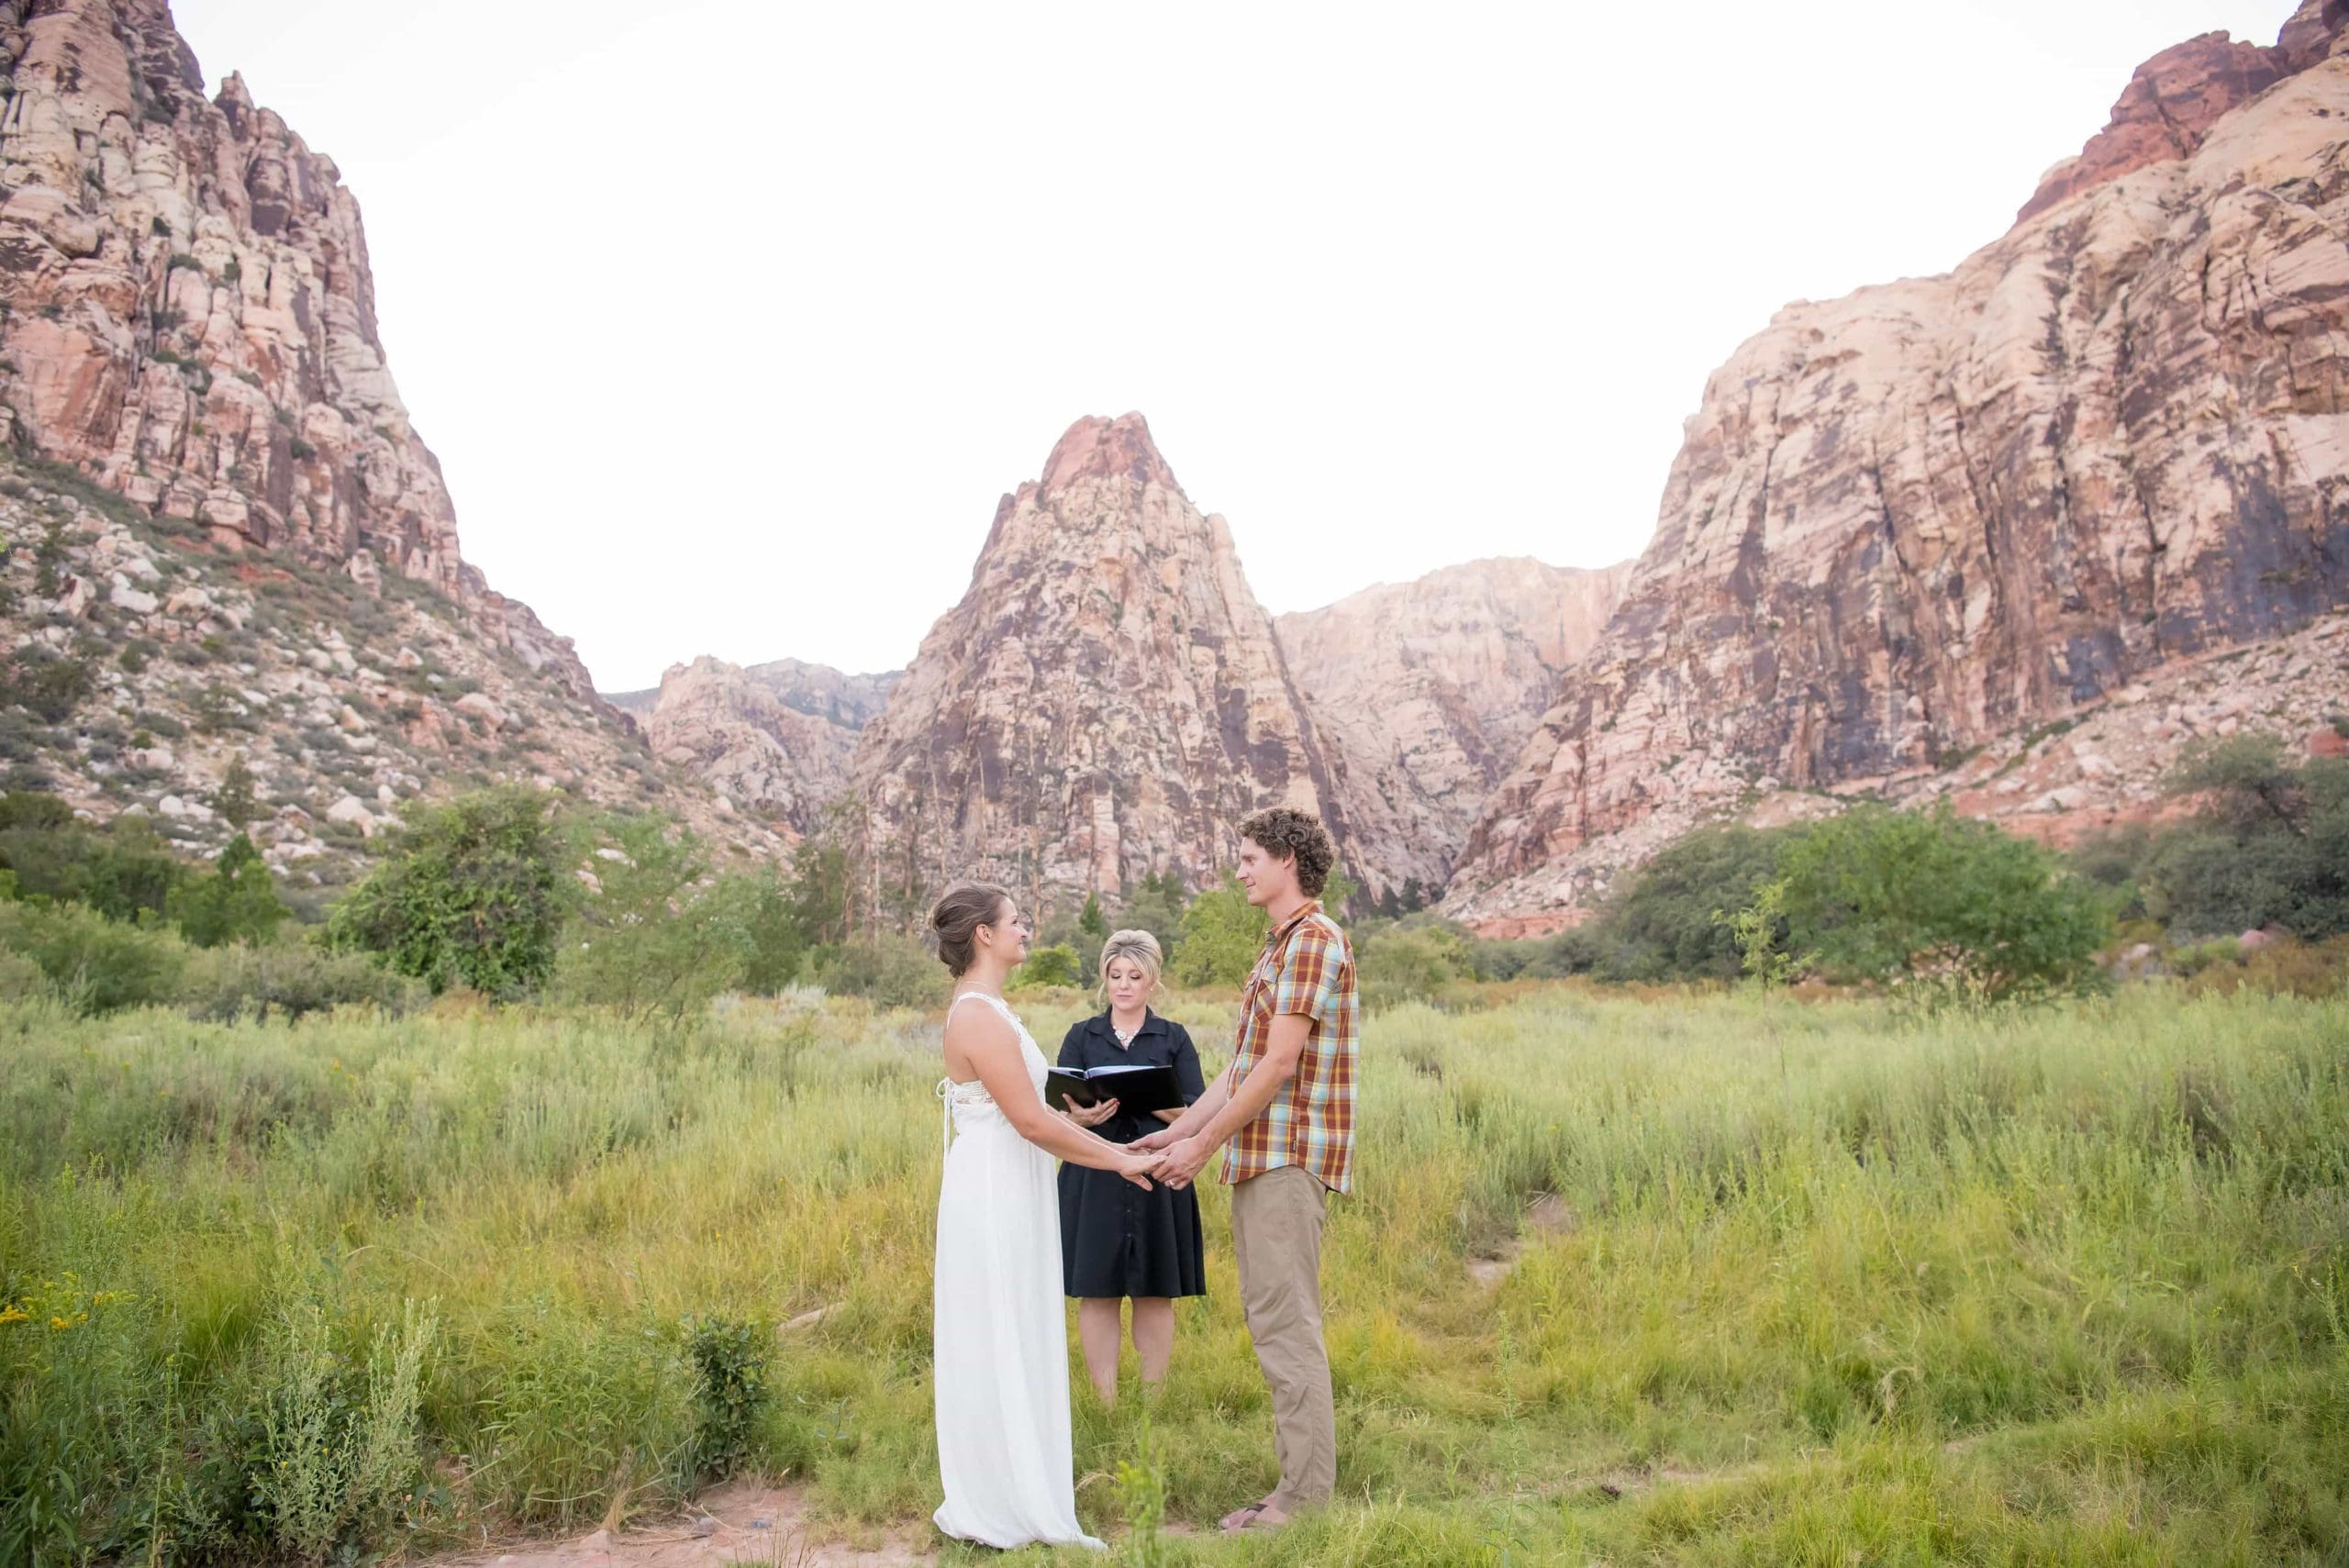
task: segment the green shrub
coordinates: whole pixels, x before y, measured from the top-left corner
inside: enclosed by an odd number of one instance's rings
[[[1753,904],[1759,889],[1777,875],[1780,860],[1802,829],[1759,830],[1742,825],[1700,828],[1672,843],[1631,876],[1628,884],[1601,909],[1598,925],[1576,940],[1597,943],[1595,966],[1603,977],[1615,980],[1733,979],[1742,973],[1742,960],[1732,932],[1714,920],[1716,911],[1741,910]]]
[[[1366,1006],[1379,1010],[1408,1000],[1437,1000],[1453,986],[1475,977],[1475,951],[1470,941],[1457,928],[1437,924],[1386,928],[1363,939],[1356,957],[1361,998]]]
[[[95,688],[95,676],[86,661],[51,652],[36,645],[17,650],[0,669],[0,706],[20,705],[49,724],[60,724],[68,719]]]
[[[18,790],[0,797],[0,867],[13,873],[18,895],[85,904],[112,919],[128,920],[166,912],[173,891],[190,873],[148,817],[138,814],[120,815],[101,828],[76,820],[64,802],[53,795]]]
[[[188,948],[174,932],[150,923],[135,924],[109,919],[90,907],[73,904],[16,901],[0,903],[0,947],[36,962],[66,1006],[79,1014],[102,1014],[124,1007],[167,1003],[175,996]]]
[[[1083,984],[1079,956],[1074,946],[1060,944],[1031,948],[1026,961],[1014,971],[1008,984],[1007,989],[1039,989],[1046,987],[1076,987]]]
[[[215,948],[191,954],[181,978],[177,1000],[193,1017],[208,1021],[265,1020],[275,1015],[293,1020],[343,1006],[370,1006],[395,1018],[419,1007],[428,993],[421,981],[392,972],[369,954],[328,951],[306,940],[282,940]]]
[[[53,989],[46,973],[36,961],[27,954],[0,949],[0,1002],[45,997],[53,995]]]
[[[2138,878],[2145,912],[2180,935],[2211,935],[2274,926],[2310,941],[2349,930],[2349,759],[2293,760],[2272,737],[2240,737],[2191,751],[2165,782],[2171,793],[2201,797],[2202,807],[2193,822],[2165,830],[2152,843]]]
[[[270,1513],[279,1544],[305,1563],[323,1563],[346,1540],[363,1540],[378,1534],[419,1472],[418,1421],[424,1362],[438,1329],[435,1316],[408,1302],[400,1329],[380,1324],[362,1366],[340,1353],[324,1309],[314,1300],[289,1307],[277,1326],[279,1360],[285,1375],[267,1413],[268,1463],[256,1482],[258,1499]]]
[[[890,933],[873,933],[817,950],[812,968],[816,981],[832,994],[859,996],[885,1006],[924,1006],[940,1002],[948,976],[937,960],[916,940]]]
[[[1786,905],[1794,946],[1816,949],[1826,969],[1844,976],[1954,986],[1965,994],[1994,999],[2065,988],[2085,981],[2111,926],[2110,911],[2099,892],[2066,872],[2058,857],[1986,821],[1959,817],[1945,800],[1925,812],[1904,812],[1867,804],[1809,827],[1785,853]]]
[[[444,806],[411,806],[413,820],[394,840],[392,856],[336,905],[328,918],[328,940],[339,949],[381,953],[395,971],[424,980],[436,994],[455,983],[493,996],[510,997],[540,988],[552,973],[557,938],[580,885],[569,873],[573,856],[547,795],[517,786],[500,786],[470,794]]]
[[[2339,995],[2349,984],[2349,935],[2332,937],[2321,943],[2305,943],[2287,936],[2244,957],[2238,950],[2233,962],[2203,964],[2188,980],[2185,986],[2189,995],[2227,994],[2243,988],[2272,995],[2298,996],[2312,1000]]]
[[[696,1429],[690,1473],[702,1479],[720,1479],[733,1473],[751,1455],[754,1434],[769,1396],[764,1380],[768,1335],[748,1321],[716,1315],[688,1316],[680,1323],[686,1351],[696,1370]]]
[[[608,1006],[626,1018],[659,1011],[674,1018],[696,1009],[737,982],[744,968],[744,915],[730,889],[702,885],[709,869],[700,839],[657,813],[637,817],[607,816],[593,830],[600,853],[591,863],[598,886],[580,901],[564,932],[554,969],[553,993],[565,1001]]]
[[[200,948],[217,947],[233,941],[266,941],[290,912],[278,895],[273,875],[247,835],[239,831],[217,857],[212,873],[184,881],[172,890],[167,904],[168,913],[188,941]]]

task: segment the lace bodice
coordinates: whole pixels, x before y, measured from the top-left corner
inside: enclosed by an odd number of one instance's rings
[[[941,1077],[935,1090],[942,1104],[942,1134],[949,1149],[955,1132],[968,1133],[983,1126],[1008,1126],[1007,1119],[982,1081],[957,1082],[950,1077]],[[1019,1041],[1031,1084],[1041,1097],[1048,1072],[1048,1062],[1017,1014],[999,999],[981,992],[958,993],[948,1011],[974,998],[992,1007],[1012,1027]]]

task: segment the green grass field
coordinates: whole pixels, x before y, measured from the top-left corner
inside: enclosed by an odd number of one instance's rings
[[[1367,1023],[1357,1195],[1334,1206],[1324,1274],[1342,1457],[1337,1506],[1276,1538],[1147,1541],[1127,1532],[1114,1469],[1137,1451],[1144,1402],[1101,1409],[1073,1357],[1081,1514],[1137,1560],[1229,1563],[2349,1562],[2349,1000],[2185,996],[2170,986],[1986,1018],[1905,1019],[1870,1003],[1629,997],[1564,985],[1493,995],[1481,1011],[1401,1006]],[[155,1011],[83,1022],[33,1006],[0,1013],[1,1562],[160,1561],[427,1552],[507,1531],[574,1529],[675,1503],[740,1412],[749,1465],[809,1479],[818,1515],[850,1539],[924,1521],[933,1504],[928,1271],[940,1153],[935,1018],[818,1001],[740,1004],[680,1034],[534,1010],[220,1028]],[[1223,1193],[1206,1188],[1212,1295],[1182,1309],[1173,1374],[1147,1416],[1172,1519],[1204,1527],[1273,1480],[1268,1404],[1239,1316]],[[765,1397],[714,1403],[680,1320],[752,1326]],[[1218,1065],[1230,1000],[1170,1001]],[[1506,1278],[1480,1284],[1466,1265],[1502,1253],[1539,1195],[1554,1195]],[[1048,1050],[1082,1002],[1029,1006]]]

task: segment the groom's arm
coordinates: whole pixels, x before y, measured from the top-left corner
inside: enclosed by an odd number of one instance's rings
[[[1219,1084],[1224,1101],[1208,1115],[1204,1128],[1186,1133],[1187,1116],[1168,1131],[1184,1135],[1165,1145],[1167,1159],[1158,1174],[1169,1186],[1186,1186],[1218,1149],[1262,1113],[1295,1073],[1314,1026],[1314,1019],[1303,1014],[1279,1014],[1271,1020],[1266,1051],[1234,1095],[1228,1090],[1229,1072]],[[1193,1111],[1206,1107],[1218,1095],[1213,1089]]]
[[[1150,1151],[1163,1150],[1174,1142],[1203,1129],[1210,1120],[1229,1102],[1230,1081],[1239,1065],[1236,1058],[1222,1074],[1174,1122],[1163,1129],[1134,1140],[1130,1147]]]

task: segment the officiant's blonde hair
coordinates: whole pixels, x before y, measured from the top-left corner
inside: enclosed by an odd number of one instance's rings
[[[1157,939],[1148,930],[1135,929],[1117,930],[1109,935],[1101,951],[1098,971],[1105,994],[1108,969],[1112,962],[1122,959],[1136,962],[1143,968],[1152,987],[1159,984],[1163,970],[1163,953]]]

